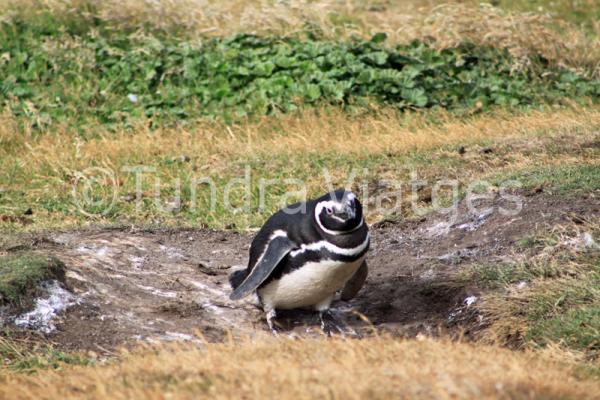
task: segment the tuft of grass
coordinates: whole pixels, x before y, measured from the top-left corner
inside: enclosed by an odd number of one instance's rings
[[[582,227],[564,227],[547,236],[528,238],[528,243],[536,243],[533,254],[526,255],[523,260],[510,265],[500,264],[477,265],[466,272],[472,280],[488,291],[482,295],[483,300],[478,306],[486,326],[480,334],[480,338],[505,345],[543,347],[554,343],[572,350],[582,352],[591,360],[597,360],[600,354],[598,315],[600,310],[600,249],[595,241],[598,237],[599,229],[593,222]]]
[[[516,244],[518,248],[525,249],[531,249],[543,244],[545,242],[544,241],[535,236],[528,236],[519,240],[518,240]]]
[[[466,275],[465,280],[476,283],[479,286],[486,289],[497,289],[526,278],[529,278],[528,274],[518,270],[518,267],[512,264],[501,264],[490,263],[486,264],[480,264],[470,267],[469,271],[465,272]]]
[[[9,372],[25,373],[29,374],[37,372],[44,369],[60,369],[67,365],[89,365],[93,362],[88,358],[81,355],[62,352],[49,345],[38,343],[25,342],[8,338],[0,337],[0,357],[2,361],[0,364],[0,376]]]
[[[597,355],[600,354],[600,304],[595,304],[591,306],[584,305],[570,309],[551,317],[542,319],[529,330],[526,339],[531,340],[540,345],[545,345],[551,342],[560,343],[569,348],[576,349]],[[596,279],[596,284],[600,283],[600,280]]]
[[[20,309],[25,308],[31,305],[32,300],[38,292],[38,288],[41,283],[48,280],[53,279],[64,280],[65,266],[60,260],[52,257],[47,257],[31,253],[18,253],[5,256],[0,256],[0,305],[8,305]]]
[[[600,313],[600,253],[593,256],[576,261],[579,272],[575,273],[572,266],[566,272],[563,268],[562,277],[552,282],[545,282],[541,286],[542,290],[534,292],[527,310],[527,314],[530,321],[530,328],[525,335],[525,339],[542,346],[550,342],[557,342],[574,349],[587,352],[592,359],[600,356],[600,324],[597,317]]]
[[[43,397],[58,398],[80,396],[83,387],[88,399],[164,398],[180,399],[202,397],[219,399],[232,398],[268,398],[297,399],[330,397],[351,399],[374,398],[496,399],[531,398],[562,399],[567,398],[592,399],[600,389],[598,381],[586,374],[574,363],[556,361],[547,356],[525,352],[514,352],[494,347],[428,339],[416,340],[400,340],[384,336],[360,340],[338,339],[317,339],[293,340],[282,338],[260,338],[250,341],[206,345],[201,348],[193,345],[173,345],[156,349],[147,349],[124,355],[120,361],[103,365],[67,367],[58,371],[40,371],[33,376],[10,374],[0,378],[0,397],[27,399]],[[27,391],[17,390],[25,386]]]

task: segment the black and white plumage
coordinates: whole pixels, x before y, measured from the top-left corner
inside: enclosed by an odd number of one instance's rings
[[[370,239],[367,225],[363,218],[362,207],[356,196],[350,191],[338,190],[311,201],[290,205],[271,216],[253,239],[250,249],[250,257],[247,269],[232,274],[230,280],[234,290],[230,296],[231,300],[238,300],[256,291],[267,317],[268,326],[273,330],[272,320],[277,309],[312,308],[321,313],[321,320],[329,308],[336,291],[343,289],[342,298],[348,300],[356,295],[366,279],[367,267],[364,260],[369,247]]]

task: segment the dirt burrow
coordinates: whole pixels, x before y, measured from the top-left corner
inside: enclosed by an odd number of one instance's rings
[[[143,341],[197,340],[196,333],[201,332],[208,340],[218,340],[228,333],[247,334],[266,329],[262,313],[253,298],[240,302],[230,302],[227,275],[236,268],[244,268],[252,235],[207,230],[151,231],[119,230],[95,230],[48,234],[35,250],[60,258],[67,266],[67,288],[79,298],[77,302],[53,320],[56,329],[45,337],[63,349],[105,351]],[[457,220],[451,220],[448,215],[433,214],[414,221],[375,224],[372,228],[372,246],[368,256],[370,272],[366,285],[353,301],[334,303],[339,316],[358,332],[368,332],[374,327],[401,335],[438,334],[449,329],[449,318],[477,300],[477,288],[449,283],[466,264],[515,258],[514,245],[516,241],[544,228],[569,221],[572,217],[587,218],[600,216],[600,203],[594,198],[564,199],[537,194],[524,198],[523,209],[517,216],[505,217],[499,211],[500,202],[497,198],[490,203],[494,211],[469,213],[464,204],[460,205]],[[284,331],[298,335],[319,334],[317,316],[309,312],[280,313],[279,321]],[[371,322],[369,326],[357,313],[362,314]]]

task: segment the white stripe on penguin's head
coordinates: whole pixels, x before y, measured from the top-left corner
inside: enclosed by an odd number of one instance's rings
[[[334,201],[323,201],[316,204],[314,217],[320,229],[327,233],[331,235],[338,235],[344,233],[343,231],[331,230],[326,228],[321,221],[320,216],[323,210],[327,208],[332,209],[338,206],[338,203]],[[338,208],[335,209],[339,210]]]
[[[322,201],[318,203],[315,208],[315,212],[314,217],[320,229],[327,233],[331,235],[340,235],[340,234],[352,232],[358,229],[362,226],[364,222],[362,217],[359,224],[351,230],[347,231],[332,230],[325,227],[321,220],[320,215],[324,209],[330,209],[339,212],[345,211],[343,210],[352,203],[351,202],[357,197],[351,192],[346,195],[347,199],[346,203],[341,203],[338,201],[332,200]],[[342,223],[346,221],[345,220],[335,215],[335,213],[328,213],[329,217],[337,220]]]

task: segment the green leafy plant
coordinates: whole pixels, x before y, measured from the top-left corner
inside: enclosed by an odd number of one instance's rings
[[[168,36],[144,36],[104,29],[100,22],[90,21],[92,29],[58,20],[54,14],[45,24],[29,20],[14,20],[0,23],[0,102],[29,127],[40,130],[59,124],[83,128],[100,124],[107,126],[128,126],[137,121],[147,120],[151,126],[185,122],[201,117],[219,118],[229,121],[252,116],[294,111],[299,108],[321,103],[334,104],[350,108],[380,103],[403,109],[442,108],[457,112],[477,112],[493,106],[526,107],[559,102],[566,97],[581,101],[587,98],[596,100],[600,94],[600,81],[592,81],[572,71],[539,66],[525,70],[515,70],[515,60],[505,51],[466,44],[439,51],[422,42],[393,47],[384,47],[385,34],[376,34],[368,41],[341,42],[299,37],[264,37],[242,34],[231,37],[180,42]]]

